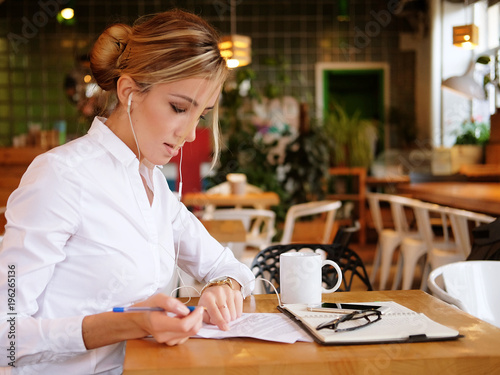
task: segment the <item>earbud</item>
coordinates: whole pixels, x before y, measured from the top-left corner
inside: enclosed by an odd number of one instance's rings
[[[182,198],[182,190],[183,182],[182,169],[183,153],[183,149],[181,146],[180,151],[179,172],[179,177],[178,196],[180,202]]]
[[[133,95],[131,92],[128,98],[127,111],[129,114],[130,112],[132,99],[132,95]]]
[[[128,116],[131,129],[137,147],[138,155],[138,159],[140,162],[141,158],[141,154],[139,146],[135,132],[132,122],[130,111],[131,107],[132,99],[132,93],[130,93],[128,99],[127,110],[127,114]]]

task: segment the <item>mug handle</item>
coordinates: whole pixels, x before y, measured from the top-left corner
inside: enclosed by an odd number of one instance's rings
[[[326,289],[322,287],[322,292],[328,294],[326,293],[331,293],[336,291],[340,286],[342,282],[342,272],[340,268],[336,263],[331,260],[322,260],[322,267],[326,265],[330,265],[334,267],[338,275],[338,279],[336,284],[333,288],[329,289]]]

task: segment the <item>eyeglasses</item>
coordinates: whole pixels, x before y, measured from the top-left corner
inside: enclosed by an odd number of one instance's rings
[[[356,311],[342,316],[333,320],[322,323],[316,327],[316,330],[327,329],[331,329],[336,332],[340,332],[351,331],[365,327],[380,320],[381,320],[381,312],[376,310],[371,310],[369,311]],[[338,328],[342,324],[343,328]]]

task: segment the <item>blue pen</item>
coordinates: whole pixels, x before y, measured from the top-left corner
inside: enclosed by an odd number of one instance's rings
[[[157,311],[165,311],[163,308],[159,307],[113,307],[113,312],[138,312]],[[194,306],[187,306],[187,307],[190,311],[190,312],[194,311],[196,307]]]

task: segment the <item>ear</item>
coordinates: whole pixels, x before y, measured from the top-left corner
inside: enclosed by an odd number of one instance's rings
[[[117,96],[119,103],[125,107],[127,106],[128,99],[131,93],[138,91],[138,87],[135,81],[128,75],[123,75],[118,79],[117,84]]]

